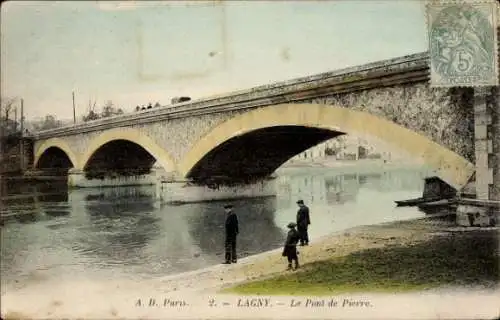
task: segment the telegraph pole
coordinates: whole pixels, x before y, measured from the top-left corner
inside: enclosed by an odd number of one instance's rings
[[[3,185],[2,180],[3,180],[2,176],[4,164],[3,162],[4,154],[3,146],[4,140],[3,142],[4,132],[4,127],[3,116],[2,112],[3,112],[2,108],[3,104],[1,102],[0,105],[0,194],[3,194]]]
[[[21,171],[24,175],[25,168],[24,145],[24,102],[22,98],[21,100],[21,109],[20,128],[21,132],[20,139],[20,163]]]
[[[74,123],[76,126],[76,117],[75,102],[75,95],[73,90],[72,94],[73,110]]]
[[[20,126],[21,134],[23,137],[24,133],[23,134],[24,127],[24,102],[22,98],[21,100],[21,111]]]
[[[14,110],[14,135],[17,131],[17,107],[15,107]]]

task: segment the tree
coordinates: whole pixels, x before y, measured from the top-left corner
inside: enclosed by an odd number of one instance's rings
[[[2,99],[1,103],[0,112],[0,133],[3,135],[9,135],[15,133],[19,127],[18,122],[12,119],[12,114],[16,108],[17,97],[13,97],[15,98],[10,98]]]
[[[100,118],[98,114],[94,111],[96,103],[95,100],[93,104],[92,104],[90,99],[89,98],[88,111],[87,115],[84,115],[83,117],[83,121],[86,122],[96,120]]]
[[[11,112],[15,107],[15,103],[17,99],[15,96],[14,98],[10,98],[2,99],[1,104],[1,115],[3,119],[9,119],[9,115]]]
[[[327,147],[326,149],[325,147],[325,154],[328,156],[335,156],[337,152],[337,150],[336,149],[331,147]]]
[[[358,146],[358,157],[359,159],[363,159],[367,157],[368,153],[368,152],[367,148],[366,148],[362,146]]]
[[[122,109],[120,108],[116,108],[111,100],[108,100],[104,106],[103,105],[101,116],[102,118],[109,117],[116,115],[120,115],[124,113]]]
[[[57,128],[62,126],[62,121],[58,120],[54,115],[48,114],[50,115],[46,115],[43,119],[36,121],[32,121],[31,124],[34,130],[36,131],[47,130]]]

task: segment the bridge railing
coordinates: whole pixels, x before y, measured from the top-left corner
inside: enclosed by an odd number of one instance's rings
[[[125,125],[130,125],[132,121],[148,122],[198,114],[202,110],[210,112],[222,112],[234,109],[242,109],[285,101],[296,101],[307,97],[301,93],[324,87],[344,84],[353,88],[357,86],[363,86],[366,81],[400,73],[405,73],[417,70],[428,69],[428,51],[396,58],[375,62],[359,66],[346,68],[338,70],[255,87],[238,91],[180,103],[163,106],[159,108],[148,109],[128,114],[124,114],[77,124],[36,132],[31,135],[38,138],[85,131],[97,130],[102,127],[112,125],[116,126]],[[228,104],[236,107],[228,108]],[[340,87],[336,90],[346,90]],[[292,95],[290,98],[285,95]],[[424,77],[428,77],[427,73]]]

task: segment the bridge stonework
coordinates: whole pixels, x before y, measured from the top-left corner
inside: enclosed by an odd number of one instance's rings
[[[426,136],[433,141],[461,155],[469,161],[474,162],[474,130],[473,119],[474,115],[472,106],[474,93],[473,89],[462,88],[458,89],[431,88],[424,82],[415,84],[373,89],[364,91],[312,99],[310,103],[320,103],[340,106],[369,113],[381,117]]]
[[[429,74],[427,52],[366,65],[254,88],[221,96],[193,101],[90,122],[63,128],[52,129],[34,134],[35,166],[50,146],[64,150],[77,170],[83,170],[91,155],[103,145],[114,140],[123,139],[137,143],[150,152],[167,171],[175,171],[178,178],[183,178],[202,155],[228,138],[245,134],[254,129],[267,126],[301,125],[328,129],[341,134],[373,134],[375,138],[387,139],[408,151],[417,150],[414,155],[430,162],[448,173],[444,180],[455,187],[463,187],[474,171],[475,152],[474,139],[474,90],[462,88],[430,88],[428,84]],[[455,172],[458,178],[450,178]]]

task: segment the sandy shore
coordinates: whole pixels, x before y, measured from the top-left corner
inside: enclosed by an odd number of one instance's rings
[[[239,260],[239,264],[227,265],[218,265],[192,272],[139,282],[130,280],[118,279],[97,282],[83,281],[65,282],[51,285],[49,291],[43,282],[22,286],[17,290],[8,291],[2,296],[1,307],[3,319],[57,318],[105,319],[114,318],[126,319],[179,318],[226,318],[230,316],[234,318],[252,318],[259,317],[268,318],[284,317],[302,319],[307,318],[339,316],[346,318],[360,317],[360,310],[349,313],[339,309],[334,312],[322,309],[313,314],[298,312],[285,306],[251,311],[239,308],[238,297],[219,293],[221,289],[242,282],[259,278],[263,278],[290,271],[285,271],[286,263],[280,248],[275,250]],[[318,239],[309,246],[300,248],[300,258],[302,264],[325,259],[335,256],[343,256],[362,249],[396,245],[412,244],[427,240],[439,233],[446,227],[441,223],[420,219],[415,220],[357,227]],[[436,306],[436,300],[431,291],[425,295],[417,294],[401,294],[389,296],[372,295],[370,302],[379,306],[360,318],[394,318],[394,309],[390,309],[388,302],[400,298],[403,303],[414,308],[413,315],[418,315],[422,319],[430,317],[428,312],[438,312],[442,307],[446,315],[456,312],[460,315],[490,313],[490,309],[471,310],[456,308],[457,299],[478,304],[489,304],[491,299],[497,299],[491,292],[474,292],[477,302],[472,302],[470,292],[461,293],[453,289],[454,298],[446,302],[443,292],[438,292],[440,304]],[[211,299],[227,299],[225,308],[220,302],[217,306],[210,306]],[[164,303],[168,300],[185,301],[174,307],[168,302],[165,308]],[[152,300],[161,306],[148,307]],[[285,305],[289,303],[289,298],[281,297]],[[350,295],[348,299],[362,299]],[[399,314],[398,319],[406,318]],[[401,308],[401,312],[409,311]]]
[[[424,219],[357,227],[339,232],[312,242],[310,246],[304,247],[299,247],[301,264],[318,261],[337,256],[343,256],[362,249],[381,247],[389,245],[403,245],[415,243],[429,239],[440,229],[440,225]],[[165,290],[180,291],[194,291],[202,293],[212,293],[223,288],[240,282],[273,276],[285,272],[287,264],[286,259],[281,256],[282,248],[274,250],[240,260],[238,264],[216,266],[193,272],[166,277],[160,280],[164,285]]]

